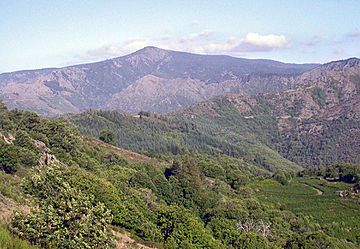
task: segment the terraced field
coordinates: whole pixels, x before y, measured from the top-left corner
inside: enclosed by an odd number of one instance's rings
[[[350,188],[350,184],[335,182],[327,182],[329,181],[313,178],[296,178],[288,185],[283,185],[273,180],[265,180],[256,184],[256,196],[263,202],[279,205],[284,209],[289,210],[295,213],[310,216],[318,223],[322,226],[328,228],[330,233],[337,237],[342,237],[352,241],[360,241],[360,207],[358,199],[350,198],[343,198],[339,196],[338,191]]]

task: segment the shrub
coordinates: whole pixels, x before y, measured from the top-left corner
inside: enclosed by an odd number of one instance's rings
[[[168,248],[222,248],[220,243],[214,239],[209,231],[203,227],[202,223],[195,217],[189,212],[185,209],[173,205],[159,210],[157,224],[160,228],[162,232],[164,240]]]
[[[21,237],[41,246],[47,248],[112,248],[112,238],[107,229],[108,224],[112,221],[112,216],[102,203],[95,203],[93,195],[87,195],[71,185],[67,182],[63,174],[64,169],[56,165],[52,165],[36,173],[29,179],[25,183],[26,192],[33,196],[35,203],[30,214],[25,214],[16,212],[11,224],[11,228],[13,232]]]
[[[0,144],[0,170],[4,171],[6,173],[13,173],[17,171],[19,166],[19,160],[18,158],[16,146],[12,145],[5,144],[3,145]]]
[[[108,129],[104,129],[100,131],[99,135],[99,139],[103,141],[104,142],[108,143],[112,143],[114,140],[114,134]]]

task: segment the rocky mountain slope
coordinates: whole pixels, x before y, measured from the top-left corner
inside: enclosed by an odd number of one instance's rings
[[[91,109],[119,109],[130,112],[136,113],[142,110],[146,111],[167,112],[191,105],[225,93],[234,93],[253,94],[267,92],[273,92],[288,89],[293,85],[294,77],[318,65],[312,64],[289,64],[268,60],[255,60],[213,55],[201,55],[165,50],[153,47],[147,47],[132,54],[100,62],[66,67],[24,71],[0,74],[0,97],[8,107],[34,111],[43,115],[54,115],[66,113],[76,113]]]
[[[238,131],[243,134],[249,130],[239,130],[239,122],[229,122],[227,116],[238,116],[253,129],[249,131],[255,134],[266,144],[275,146],[284,157],[299,164],[307,166],[325,164],[333,162],[354,162],[359,163],[360,139],[360,60],[355,58],[329,63],[305,73],[295,81],[296,88],[273,94],[262,94],[255,96],[245,96],[232,94],[217,98],[211,101],[202,103],[192,108],[183,111],[182,115],[188,119],[199,120],[203,122],[217,122]]]
[[[101,111],[95,112],[88,112],[71,118],[84,134],[96,136],[101,129],[108,128],[114,132],[118,144],[130,149],[152,153],[161,153],[170,152],[176,154],[182,151],[200,151],[210,154],[223,154],[244,159],[272,171],[282,168],[296,168],[295,163],[304,166],[311,166],[339,162],[348,162],[359,163],[360,135],[360,59],[353,58],[347,60],[328,63],[303,74],[294,81],[295,87],[279,93],[270,93],[253,95],[226,94],[164,116],[143,116],[141,120],[122,113]]]

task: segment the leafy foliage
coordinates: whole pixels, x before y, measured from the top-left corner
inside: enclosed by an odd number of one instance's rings
[[[61,167],[52,165],[38,173],[34,173],[25,185],[25,190],[35,198],[36,205],[30,214],[17,213],[13,219],[11,226],[13,232],[35,244],[41,245],[41,247],[50,248],[111,248],[112,243],[111,236],[108,234],[107,225],[111,223],[112,217],[109,212],[103,204],[94,202],[94,197],[85,194],[71,185],[64,179]]]
[[[221,248],[221,244],[213,239],[210,232],[204,228],[200,221],[190,213],[184,209],[180,208],[176,206],[170,206],[161,210],[158,214],[157,223],[161,230],[168,248]]]
[[[114,139],[114,134],[108,129],[103,129],[105,130],[101,130],[99,134],[99,138],[100,140],[105,142],[108,143],[112,143]]]
[[[320,176],[325,178],[326,179],[336,180],[348,183],[359,183],[360,181],[360,165],[358,164],[342,163],[337,163],[339,164],[334,164],[327,166],[317,167],[319,168],[308,169],[300,173],[301,175]]]
[[[6,144],[2,144],[0,148],[0,169],[7,173],[12,173],[16,172],[19,166],[19,162],[17,154],[17,150],[15,146]]]

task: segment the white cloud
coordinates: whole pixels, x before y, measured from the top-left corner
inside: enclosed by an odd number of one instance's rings
[[[274,34],[266,35],[261,35],[257,33],[249,33],[243,38],[233,37],[224,42],[212,43],[205,46],[205,51],[221,53],[222,52],[227,53],[232,52],[236,53],[240,52],[244,53],[249,52],[266,52],[271,51],[275,49],[279,49],[286,48],[289,42],[287,38],[283,35],[272,35]]]
[[[146,39],[132,39],[134,40],[130,40],[123,42],[120,46],[110,45],[105,45],[98,48],[92,49],[85,52],[86,53],[80,56],[77,56],[77,58],[86,60],[87,59],[103,59],[112,57],[119,56],[135,51],[147,46],[151,45],[152,43],[150,40]]]
[[[199,20],[195,19],[193,21],[192,19],[191,25],[196,26],[200,24]]]
[[[105,57],[112,56],[116,54],[121,53],[121,48],[120,48],[116,46],[105,45],[96,49],[88,50],[85,55],[79,57],[86,57],[84,58],[90,57],[88,58],[95,57],[93,58],[100,57]]]
[[[245,38],[243,42],[243,43],[250,44],[254,46],[262,47],[275,48],[280,48],[285,47],[288,43],[288,42],[287,38],[283,35],[261,35],[257,33],[248,33]]]
[[[242,37],[229,37],[228,39],[224,40],[215,39],[214,33],[208,30],[204,30],[198,32],[190,33],[185,35],[180,38],[172,38],[168,36],[157,39],[134,39],[125,41],[118,45],[106,45],[95,49],[89,50],[84,54],[77,57],[83,60],[97,60],[124,55],[135,51],[147,46],[155,46],[166,49],[206,54],[233,54],[259,52],[268,52],[277,49],[282,49],[287,47],[289,42],[287,38],[283,35],[277,35],[273,34],[265,35],[261,35],[257,33],[249,33]]]
[[[133,39],[135,40],[130,40],[125,42],[123,48],[124,51],[135,51],[143,48],[147,46],[151,45],[152,42],[150,40],[146,39]]]
[[[235,37],[232,37],[227,40],[223,42],[215,42],[213,41],[207,44],[204,44],[202,47],[203,53],[226,53],[230,52],[235,48],[241,43],[241,39],[239,39]]]

